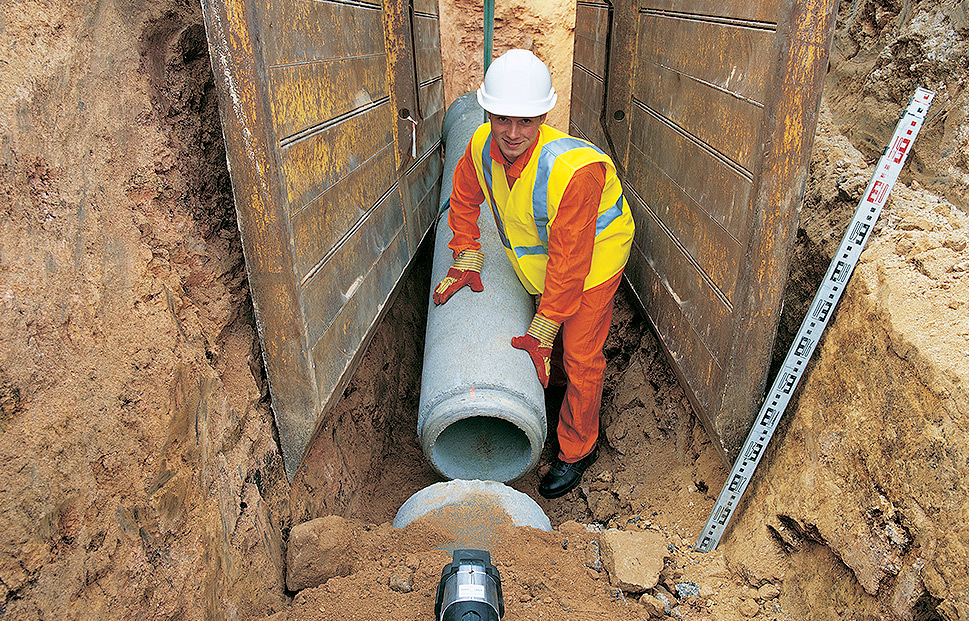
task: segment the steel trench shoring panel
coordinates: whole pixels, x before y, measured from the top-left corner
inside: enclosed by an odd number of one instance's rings
[[[439,26],[436,3],[399,0],[202,0],[202,4],[236,206],[254,306],[287,475],[293,477],[322,418],[340,396],[390,298],[436,216],[442,166],[440,136],[444,105]]]
[[[727,464],[735,457],[762,400],[800,203],[803,193],[837,7],[836,0],[726,2],[711,0],[578,0],[576,18],[571,130],[610,151],[617,163],[638,229],[625,277],[653,325],[705,427]]]

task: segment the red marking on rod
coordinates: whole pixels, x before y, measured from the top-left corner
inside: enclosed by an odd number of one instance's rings
[[[880,203],[883,198],[887,195],[888,185],[880,180],[876,180],[868,197],[866,200],[872,203]]]
[[[901,163],[911,144],[911,139],[900,137],[895,140],[892,147],[891,156],[892,161],[897,164]]]

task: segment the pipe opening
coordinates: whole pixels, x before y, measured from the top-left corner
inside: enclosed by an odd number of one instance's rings
[[[481,479],[497,481],[511,481],[521,476],[530,467],[533,456],[533,449],[525,431],[510,421],[492,416],[471,416],[457,421],[443,429],[433,444],[433,462],[455,479]]]

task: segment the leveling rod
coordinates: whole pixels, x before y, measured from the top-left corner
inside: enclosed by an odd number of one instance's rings
[[[710,552],[716,548],[728,523],[785,411],[835,307],[896,181],[927,114],[934,92],[918,87],[901,117],[889,145],[883,153],[835,255],[777,375],[773,384],[695,546],[697,551]]]

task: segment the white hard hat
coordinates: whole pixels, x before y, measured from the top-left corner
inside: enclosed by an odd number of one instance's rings
[[[550,73],[546,65],[530,51],[521,49],[513,49],[508,51],[490,65],[481,86],[477,91],[477,101],[484,110],[495,115],[517,117],[536,117],[547,113],[553,108],[557,100],[557,96],[552,86]]]

